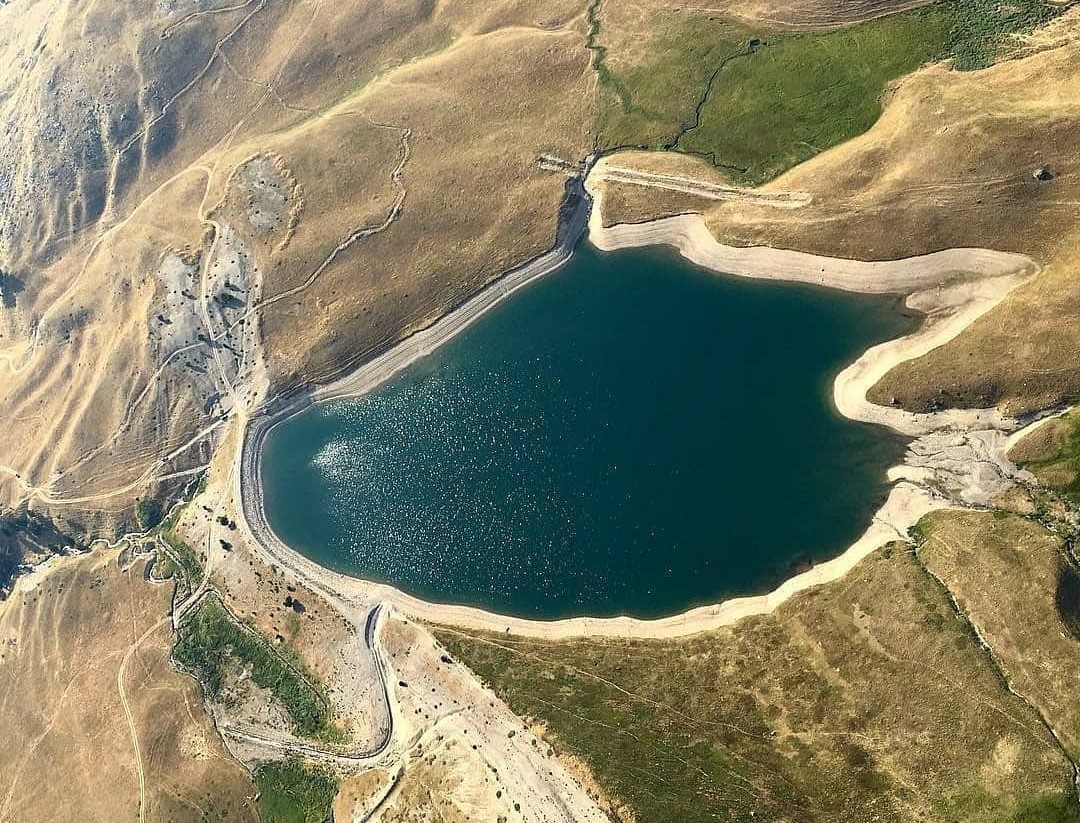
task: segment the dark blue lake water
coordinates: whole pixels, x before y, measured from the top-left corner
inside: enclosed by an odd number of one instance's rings
[[[841,552],[864,530],[886,494],[885,470],[900,459],[904,445],[884,429],[847,421],[834,411],[830,398],[832,378],[868,346],[911,330],[917,322],[893,300],[783,284],[755,282],[704,272],[664,249],[603,254],[584,244],[568,265],[516,294],[445,346],[369,396],[319,405],[277,427],[268,438],[262,467],[268,518],[283,540],[326,567],[389,583],[427,599],[471,604],[522,616],[614,615],[659,616],[735,595],[765,591],[800,569]]]

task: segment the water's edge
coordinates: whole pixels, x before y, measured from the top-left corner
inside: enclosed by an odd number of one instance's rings
[[[588,227],[591,241],[602,250],[660,244],[673,245],[688,261],[717,270],[700,246],[708,242],[725,251],[708,233],[699,217],[664,218],[648,225],[649,232],[622,237],[618,227],[599,227],[599,195],[587,187],[588,177],[570,180],[553,250],[511,271],[425,329],[409,337],[335,381],[270,400],[249,419],[238,450],[233,492],[238,502],[244,529],[270,562],[290,569],[315,589],[360,600],[387,602],[418,619],[536,636],[557,637],[596,634],[616,636],[673,637],[726,625],[747,615],[768,612],[799,591],[838,578],[874,550],[893,540],[907,540],[907,529],[927,512],[951,503],[910,479],[906,466],[893,467],[888,475],[893,489],[864,534],[841,554],[789,579],[768,594],[735,598],[657,619],[583,617],[547,620],[510,617],[474,607],[427,602],[386,584],[378,583],[328,570],[286,545],[269,525],[262,491],[261,460],[266,438],[275,427],[316,403],[368,393],[467,328],[471,323],[519,289],[565,264]],[[906,305],[929,316],[916,333],[873,347],[840,373],[834,384],[834,399],[841,414],[849,419],[885,425],[906,435],[958,424],[953,415],[939,420],[875,406],[868,414],[865,393],[887,362],[890,367],[952,338],[1038,269],[1031,260],[987,251],[1000,271],[983,272],[994,287],[959,299],[942,284],[920,292],[926,277],[925,255]],[[969,426],[988,424],[993,431],[1012,432],[1019,426],[989,410],[976,410]],[[812,271],[824,271],[830,259],[800,254]],[[800,281],[799,276],[777,278],[774,272],[752,274],[743,263],[736,275]],[[696,224],[688,240],[688,221],[698,221],[708,240],[704,242]],[[942,269],[953,264],[947,253],[942,253]],[[1025,264],[1017,272],[1017,258]]]

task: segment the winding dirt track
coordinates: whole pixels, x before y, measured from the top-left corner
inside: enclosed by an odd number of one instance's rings
[[[143,762],[135,720],[127,697],[124,682],[126,668],[129,661],[137,651],[140,645],[152,634],[170,622],[170,617],[165,617],[154,624],[135,641],[124,656],[117,671],[117,689],[131,738],[138,781],[138,806],[139,822],[144,823],[146,808],[146,785]]]
[[[386,609],[380,603],[370,611],[365,622],[364,641],[368,653],[374,662],[377,677],[388,712],[387,728],[382,738],[370,750],[351,752],[336,752],[284,734],[269,734],[254,728],[220,725],[217,730],[224,736],[238,741],[272,749],[292,756],[307,757],[351,768],[363,767],[368,768],[398,760],[401,753],[393,749],[395,729],[394,703],[389,684],[390,673],[379,640],[379,632],[386,615]]]

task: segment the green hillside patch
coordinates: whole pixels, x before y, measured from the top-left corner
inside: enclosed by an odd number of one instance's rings
[[[332,819],[332,805],[338,790],[338,779],[326,769],[305,765],[297,759],[283,762],[267,764],[256,771],[254,777],[259,793],[259,812],[261,823],[326,823]]]
[[[1012,35],[1028,32],[1059,14],[1062,7],[1043,0],[1021,0],[1005,4],[990,0],[952,0],[929,7],[898,13],[836,31],[793,33],[764,31],[721,16],[687,16],[676,24],[657,23],[661,33],[629,30],[605,19],[602,8],[592,10],[590,42],[602,94],[597,126],[599,148],[606,150],[629,147],[675,150],[700,155],[728,173],[734,183],[758,186],[825,150],[866,132],[880,116],[883,96],[889,84],[931,62],[951,59],[956,70],[982,69],[1009,55]]]
[[[632,67],[620,68],[607,59],[609,47],[597,44],[592,47],[596,56],[594,60],[604,98],[597,128],[601,147],[607,149],[630,147],[653,149],[670,148],[682,133],[694,123],[696,109],[704,95],[711,77],[721,65],[749,54],[749,43],[759,35],[744,25],[730,20],[697,18],[672,27],[651,46],[635,55],[639,59]]]
[[[1016,800],[1003,801],[981,788],[976,788],[935,804],[935,811],[941,820],[955,820],[967,823],[1080,823],[1080,804],[1071,792],[1059,792],[1042,794]]]
[[[1010,454],[1010,458],[1019,465],[1035,474],[1043,486],[1059,493],[1074,505],[1080,505],[1080,414],[1070,412],[1057,419],[1044,423],[1041,428],[1018,444]]]
[[[200,681],[208,697],[212,699],[221,696],[228,664],[238,662],[250,667],[252,682],[270,691],[286,711],[297,735],[334,741],[340,737],[341,731],[332,724],[332,711],[329,701],[315,679],[298,658],[282,649],[276,649],[254,628],[237,623],[215,598],[209,597],[185,622],[174,650],[174,659]]]
[[[676,148],[698,154],[730,172],[733,179],[742,184],[761,184],[816,154],[869,130],[880,115],[882,94],[891,81],[942,55],[949,37],[949,15],[943,7],[934,7],[876,20],[834,33],[768,37],[747,59],[730,61],[717,75],[700,113],[700,124],[680,136]]]
[[[139,527],[144,530],[149,530],[155,528],[161,523],[165,516],[165,510],[162,501],[156,498],[150,497],[138,501],[136,508],[136,516]]]
[[[178,576],[178,584],[186,597],[200,585],[204,575],[202,563],[194,549],[171,528],[163,528],[160,535],[168,548],[161,551],[160,556],[163,561],[161,571],[167,576]]]

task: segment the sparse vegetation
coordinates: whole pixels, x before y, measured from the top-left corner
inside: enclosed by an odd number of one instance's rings
[[[270,690],[289,716],[297,735],[338,742],[342,733],[332,723],[332,711],[330,703],[316,679],[296,656],[283,648],[275,649],[256,629],[236,622],[215,597],[208,597],[185,622],[174,650],[174,660],[198,678],[209,698],[216,699],[221,697],[230,660],[250,667],[252,680],[256,685]]]
[[[255,780],[259,793],[259,811],[261,823],[326,823],[332,819],[332,805],[338,790],[339,781],[332,773],[322,768],[307,765],[294,759],[283,762],[264,765],[255,772]]]
[[[285,628],[290,638],[295,638],[299,633],[301,629],[301,624],[299,615],[295,611],[291,611],[285,615]]]

